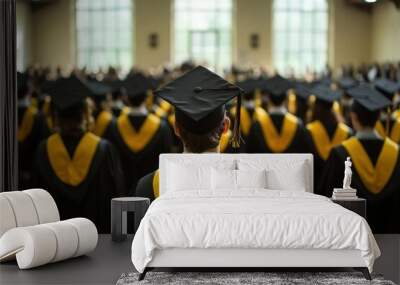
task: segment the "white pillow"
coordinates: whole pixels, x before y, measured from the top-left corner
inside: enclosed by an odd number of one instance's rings
[[[296,164],[290,169],[283,170],[275,169],[271,169],[267,171],[267,178],[268,184],[267,182],[268,189],[279,190],[297,191],[301,191],[306,192],[307,186],[307,178],[305,169],[303,164]]]
[[[197,189],[211,189],[211,167],[203,166],[185,165],[173,163],[172,162],[168,164],[168,168],[167,191],[181,191]]]
[[[237,189],[237,185],[236,170],[224,169],[218,169],[213,167],[212,170],[212,180],[211,178],[212,184],[212,189],[214,190],[218,190],[222,189],[231,191]]]
[[[274,190],[303,191],[307,191],[312,182],[309,179],[309,171],[308,162],[303,160],[301,161],[282,159],[284,160],[264,161],[260,159],[240,159],[238,162],[238,169],[241,170],[253,171],[261,169],[266,169],[266,174],[267,188]]]
[[[267,170],[264,169],[260,170],[236,170],[237,186],[239,188],[267,188],[267,180],[266,171]]]

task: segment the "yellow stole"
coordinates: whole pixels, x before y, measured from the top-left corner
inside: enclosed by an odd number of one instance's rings
[[[400,118],[397,118],[393,125],[391,130],[390,137],[394,142],[399,143],[400,143]]]
[[[98,136],[102,136],[112,120],[112,115],[110,112],[106,111],[103,111],[97,116],[95,124],[94,133],[95,134]]]
[[[160,103],[159,107],[167,113],[169,113],[171,109],[171,104],[168,102],[164,100],[163,99]]]
[[[386,136],[386,132],[385,128],[380,120],[378,120],[375,125],[375,129],[381,137],[385,138]]]
[[[252,123],[252,119],[247,109],[243,106],[241,106],[241,110],[240,127],[242,132],[244,136],[248,136],[249,134]],[[233,118],[236,114],[236,108],[234,107],[230,111]]]
[[[35,117],[37,113],[37,109],[33,106],[29,106],[25,111],[22,120],[21,124],[18,129],[17,137],[19,142],[23,142],[30,134],[32,130],[34,122]]]
[[[292,92],[294,91],[291,91],[288,97],[288,111],[293,114],[296,114],[297,108],[297,102],[296,95]]]
[[[280,135],[274,125],[272,120],[269,115],[266,111],[260,108],[256,108],[256,119],[260,124],[265,141],[271,151],[276,153],[285,151],[289,146],[293,139],[297,130],[298,124],[298,119],[293,115],[289,114],[289,113],[285,115],[282,128]]]
[[[389,135],[389,138],[393,140],[394,142],[399,143],[400,141],[400,119],[396,119],[396,121],[394,122],[392,127],[390,131],[390,134],[388,134],[386,129],[382,122],[379,119],[377,122],[375,126],[375,130],[379,133],[378,134],[384,138],[388,136]]]
[[[386,137],[375,167],[374,167],[365,150],[360,142],[357,138],[353,137],[343,142],[343,145],[351,157],[356,170],[360,177],[362,182],[369,192],[376,194],[380,193],[391,177],[397,162],[398,152],[398,145]]]
[[[154,114],[160,118],[163,118],[167,116],[167,114],[161,107],[156,105],[153,110]]]
[[[161,123],[161,119],[153,114],[149,114],[141,127],[139,131],[136,131],[130,122],[127,114],[121,114],[117,120],[117,126],[120,134],[125,143],[133,152],[137,152],[142,150],[150,141],[153,137],[159,128]]]
[[[340,144],[345,140],[346,140],[349,134],[349,128],[345,124],[341,123],[338,124],[333,137],[331,141],[323,125],[320,121],[315,121],[307,125],[307,129],[310,131],[312,138],[317,150],[319,155],[323,160],[327,160],[329,156],[331,149],[336,146]]]
[[[121,114],[129,114],[130,110],[130,107],[126,106],[124,106],[121,111]]]
[[[158,198],[159,196],[159,170],[156,170],[154,174],[152,183],[153,189],[153,194],[155,198]]]
[[[92,161],[97,149],[97,147],[101,139],[92,133],[87,133],[83,136],[76,149],[71,160],[69,155],[60,135],[57,133],[50,136],[47,141],[47,152],[50,164],[57,177],[64,183],[71,186],[77,186],[85,179],[89,171]]]
[[[168,121],[171,127],[174,127],[175,123],[175,116],[174,114],[170,114],[167,119],[168,119]]]
[[[225,151],[227,148],[232,135],[232,131],[230,130],[229,130],[221,135],[220,144],[220,152],[225,152]]]

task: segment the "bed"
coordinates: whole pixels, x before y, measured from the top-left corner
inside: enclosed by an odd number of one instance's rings
[[[154,268],[213,267],[255,268],[286,267],[351,267],[361,270],[366,278],[370,279],[374,261],[379,257],[380,252],[367,222],[360,216],[334,203],[328,198],[313,194],[313,159],[311,154],[162,154],[160,158],[160,197],[151,204],[136,233],[132,245],[132,261],[136,269],[141,273],[138,279],[143,279],[147,271]]]

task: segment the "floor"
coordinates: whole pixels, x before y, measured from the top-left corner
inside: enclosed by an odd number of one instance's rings
[[[135,271],[130,259],[130,249],[132,237],[128,238],[125,242],[117,243],[112,242],[109,235],[100,235],[97,249],[89,255],[29,270],[19,270],[15,262],[6,263],[0,265],[0,285],[17,284],[115,284],[119,277],[122,273]],[[374,271],[384,275],[385,279],[393,280],[396,283],[400,283],[400,235],[375,235],[376,239],[382,252],[382,257],[376,261]]]

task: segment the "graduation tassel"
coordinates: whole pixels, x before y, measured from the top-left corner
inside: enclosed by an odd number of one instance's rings
[[[240,146],[240,144],[243,140],[241,136],[240,126],[241,108],[241,101],[242,93],[239,93],[241,94],[237,96],[236,113],[234,124],[232,140],[232,147],[235,148],[239,148]]]

